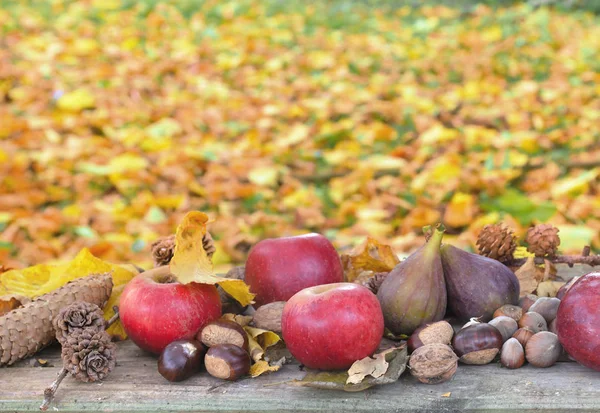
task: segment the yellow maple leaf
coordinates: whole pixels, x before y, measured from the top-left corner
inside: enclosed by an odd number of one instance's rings
[[[362,273],[366,271],[373,272],[389,272],[400,262],[397,256],[389,245],[381,244],[375,239],[368,237],[367,240],[347,254],[343,254],[341,258],[346,281],[353,282]]]
[[[207,231],[206,226],[209,220],[208,216],[201,212],[193,211],[186,214],[176,231],[176,242],[173,257],[170,263],[170,271],[176,277],[178,281],[184,284],[194,282],[214,285],[218,284],[221,288],[244,306],[251,304],[255,295],[251,293],[248,286],[241,280],[221,278],[215,275],[212,262],[204,249],[202,240]]]
[[[271,366],[267,361],[263,360],[259,360],[252,365],[249,373],[252,378],[257,377],[264,373],[269,372],[278,371],[281,366],[276,364]]]

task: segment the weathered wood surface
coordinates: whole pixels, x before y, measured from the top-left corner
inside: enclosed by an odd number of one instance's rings
[[[392,412],[428,412],[433,411],[456,412],[520,412],[535,411],[560,412],[570,410],[600,412],[600,374],[572,362],[564,362],[547,369],[537,369],[529,366],[513,371],[502,368],[497,364],[482,366],[460,366],[456,376],[449,382],[436,386],[420,384],[406,373],[399,382],[358,393],[350,393],[295,387],[286,382],[304,377],[297,365],[287,365],[282,371],[254,379],[246,379],[233,383],[216,380],[203,373],[181,383],[168,383],[157,372],[155,359],[128,341],[119,344],[119,360],[117,368],[103,384],[87,384],[78,382],[69,377],[63,381],[50,410],[65,412],[94,411],[126,412],[143,411],[228,411],[263,412],[267,411],[340,412],[344,411],[363,412],[381,411]],[[50,348],[40,353],[38,358],[45,358],[55,367],[33,367],[31,361],[22,362],[17,366],[0,369],[0,411],[37,411],[42,399],[43,389],[53,381],[61,367],[58,348]],[[446,392],[451,392],[450,397],[442,397]]]

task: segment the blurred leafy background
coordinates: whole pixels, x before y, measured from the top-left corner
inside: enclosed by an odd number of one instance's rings
[[[72,257],[85,245],[99,258],[150,266],[149,246],[157,238],[171,233],[187,210],[206,210],[214,220],[209,229],[217,240],[216,264],[221,268],[244,261],[249,248],[260,239],[315,231],[325,234],[342,250],[361,242],[367,234],[389,243],[399,252],[408,252],[423,242],[421,226],[441,220],[450,228],[446,240],[471,250],[482,225],[504,220],[521,236],[530,224],[546,220],[561,228],[562,252],[578,252],[586,243],[600,249],[600,24],[598,2],[342,1],[289,2],[269,0],[142,1],[138,0],[30,1],[0,1],[0,263],[11,268]]]

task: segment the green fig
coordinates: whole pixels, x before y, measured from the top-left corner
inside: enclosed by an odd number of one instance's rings
[[[421,324],[442,320],[446,312],[447,297],[440,252],[440,247],[444,232],[444,228],[436,228],[428,242],[395,267],[384,280],[379,289],[377,295],[382,308],[386,327],[395,334],[402,334],[411,335]]]
[[[490,320],[496,310],[506,304],[518,305],[520,287],[518,279],[512,271],[499,261],[468,252],[450,245],[443,245],[440,250],[448,297],[448,308],[457,318],[467,320],[474,317],[486,321]]]

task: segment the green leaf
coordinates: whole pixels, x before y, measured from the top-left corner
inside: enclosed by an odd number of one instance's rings
[[[74,229],[75,234],[76,234],[81,237],[88,238],[95,238],[97,237],[97,233],[91,228],[87,226],[79,226]]]
[[[515,189],[509,189],[498,197],[491,198],[486,194],[482,194],[480,198],[480,204],[483,210],[487,212],[504,212],[518,219],[521,224],[528,225],[535,220],[540,221],[545,221],[552,217],[556,211],[556,207],[550,202],[542,202],[536,203],[531,200],[524,194]]]

